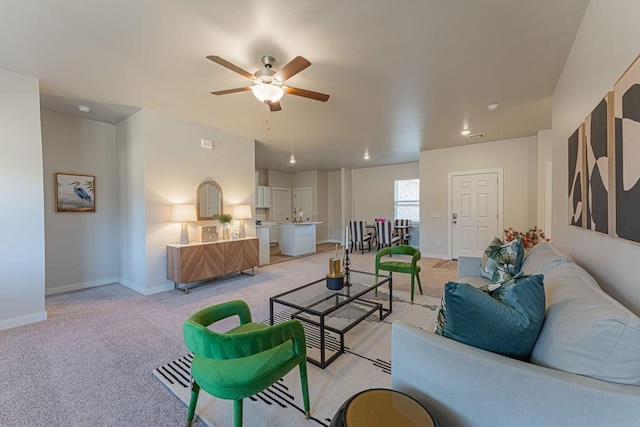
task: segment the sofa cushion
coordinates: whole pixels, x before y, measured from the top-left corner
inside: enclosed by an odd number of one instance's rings
[[[518,359],[528,359],[544,320],[545,301],[542,275],[515,278],[503,283],[498,289],[492,292],[485,292],[465,283],[450,282],[446,284],[434,332],[463,343]]]
[[[539,274],[540,273],[546,276],[552,269],[561,264],[572,262],[571,259],[566,256],[550,243],[545,241],[537,244],[527,253],[522,264],[522,274],[525,275]]]
[[[510,242],[504,243],[496,236],[485,250],[483,255],[480,274],[484,277],[496,283],[503,282],[512,278],[520,273],[524,254],[524,249],[522,239],[517,239]]]
[[[564,371],[618,383],[640,385],[640,319],[635,315],[601,290],[595,280],[581,267],[573,263],[564,263],[555,267],[545,278],[545,290],[547,298],[547,308],[545,321],[531,356],[532,363]]]

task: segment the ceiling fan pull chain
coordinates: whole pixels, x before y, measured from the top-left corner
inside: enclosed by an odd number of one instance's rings
[[[265,117],[265,121],[266,131],[270,131],[269,116],[270,109],[268,104],[266,102],[265,104],[266,110]]]

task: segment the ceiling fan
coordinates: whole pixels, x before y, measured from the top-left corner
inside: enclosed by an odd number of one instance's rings
[[[280,111],[282,108],[279,102],[282,97],[285,93],[325,102],[329,99],[329,95],[312,91],[283,85],[285,81],[311,65],[308,60],[300,56],[296,57],[277,72],[272,70],[275,59],[268,55],[264,55],[261,60],[265,68],[257,71],[252,74],[218,56],[210,55],[208,59],[243,76],[253,82],[253,86],[210,92],[214,95],[223,95],[251,90],[258,100],[268,105],[271,111]]]

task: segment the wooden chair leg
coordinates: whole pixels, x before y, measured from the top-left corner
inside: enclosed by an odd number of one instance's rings
[[[234,401],[234,427],[242,427],[243,411],[243,404],[242,399],[239,399]]]
[[[187,424],[186,422],[187,427],[190,427],[192,424],[194,416],[198,398],[200,388],[198,384],[192,379],[191,386],[191,393],[190,402],[187,415]]]

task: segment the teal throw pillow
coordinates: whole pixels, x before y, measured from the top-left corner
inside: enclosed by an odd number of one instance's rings
[[[510,242],[504,243],[496,236],[484,251],[480,274],[484,277],[496,283],[500,283],[510,279],[519,275],[521,271],[522,263],[524,256],[524,246],[522,240],[519,238]]]
[[[513,278],[491,292],[486,292],[464,283],[450,282],[446,284],[436,324],[435,333],[472,346],[517,359],[528,360],[543,324],[545,313],[545,299],[542,274]]]

